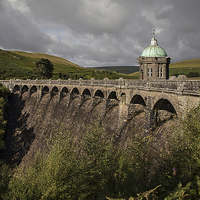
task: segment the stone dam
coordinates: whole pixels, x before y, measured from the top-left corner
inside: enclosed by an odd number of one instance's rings
[[[12,93],[10,97],[10,104],[8,125],[5,139],[6,141],[6,150],[2,152],[1,157],[12,163],[18,164],[22,163],[26,164],[37,152],[43,152],[45,148],[45,139],[50,133],[54,133],[61,129],[65,131],[69,130],[79,137],[83,131],[87,129],[87,126],[94,125],[100,122],[108,134],[115,134],[117,139],[125,146],[130,137],[149,134],[152,129],[156,138],[155,148],[161,149],[166,144],[165,135],[171,133],[177,119],[183,117],[187,111],[199,105],[199,101],[200,81],[196,80],[156,80],[152,81],[142,80],[124,80],[126,79],[112,80],[107,79],[101,80],[72,80],[67,80],[4,80],[0,81],[5,87],[9,88]]]

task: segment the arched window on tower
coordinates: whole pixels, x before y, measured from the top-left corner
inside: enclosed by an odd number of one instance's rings
[[[151,78],[153,74],[153,71],[151,67],[150,69],[150,74]]]
[[[147,68],[147,76],[148,76],[152,77],[153,75],[153,69],[151,68]]]

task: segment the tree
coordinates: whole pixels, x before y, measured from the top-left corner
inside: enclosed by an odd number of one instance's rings
[[[52,63],[47,59],[42,58],[36,62],[37,74],[42,76],[44,78],[51,78],[53,74],[54,67]]]

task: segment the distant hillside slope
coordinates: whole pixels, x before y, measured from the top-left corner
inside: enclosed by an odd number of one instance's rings
[[[37,59],[43,58],[48,59],[53,63],[56,64],[61,65],[65,65],[69,66],[67,65],[74,66],[80,68],[80,66],[78,66],[78,65],[71,62],[67,60],[66,59],[51,55],[40,53],[31,53],[19,51],[8,51],[16,54],[17,54],[21,56]]]
[[[49,60],[53,63],[54,67],[54,70],[52,79],[59,79],[57,78],[66,79],[70,78],[73,79],[77,79],[81,78],[85,79],[89,79],[93,78],[98,79],[102,79],[106,77],[110,79],[117,79],[121,77],[126,78],[134,78],[136,77],[131,77],[124,74],[122,74],[106,70],[100,71],[95,69],[85,68],[71,62],[65,59],[58,57],[50,55],[39,53],[30,53],[18,51],[11,51],[1,50],[0,48],[0,79],[10,79],[14,78],[18,79],[36,79],[36,78],[40,79],[36,73],[36,68],[35,64],[39,59],[44,58]]]
[[[198,59],[184,60],[179,62],[171,63],[170,66],[170,76],[173,75],[184,74],[190,77],[191,74],[194,73],[192,74],[196,73],[199,78],[200,74],[200,58]]]
[[[92,69],[102,69],[107,70],[114,71],[118,73],[131,74],[135,72],[139,71],[139,66],[105,66],[101,67],[97,67]]]

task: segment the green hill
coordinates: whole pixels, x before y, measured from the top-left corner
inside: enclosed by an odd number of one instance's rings
[[[139,71],[139,66],[104,66],[100,67],[92,68],[94,69],[98,69],[96,70],[100,69],[114,71],[118,73],[123,73],[128,75],[129,74]]]
[[[35,62],[39,60],[40,58],[44,58],[50,60],[53,64],[55,69],[53,75],[52,79],[56,79],[60,78],[65,79],[71,78],[72,79],[80,79],[78,78],[88,79],[93,78],[98,79],[102,79],[106,77],[110,79],[117,79],[121,77],[127,79],[127,78],[131,79],[135,79],[139,78],[138,66],[112,66],[108,67],[86,68],[82,67],[65,59],[56,56],[40,53],[30,53],[19,51],[6,51],[0,49],[0,79],[20,78],[21,79],[34,79],[38,78],[35,72],[36,70]],[[169,72],[170,76],[175,75],[177,76],[181,74],[185,74],[189,77],[200,77],[200,58],[198,59],[184,60],[179,62],[171,63]]]
[[[196,75],[200,76],[200,58],[198,59],[184,60],[179,62],[171,63],[170,66],[170,76],[173,75],[185,74],[186,75],[189,77],[193,77],[191,75],[195,73],[196,73]]]
[[[80,79],[78,78],[89,79],[93,78],[98,79],[102,79],[106,77],[110,79],[117,79],[121,77],[126,78],[135,78],[126,75],[106,70],[101,71],[94,69],[87,68],[81,67],[65,59],[58,57],[50,55],[39,53],[30,53],[18,51],[10,51],[0,50],[0,79],[7,79],[16,78],[23,79],[34,79],[38,78],[35,72],[36,70],[35,62],[39,60],[40,58],[44,58],[49,60],[53,63],[54,67],[54,71],[52,79],[56,79],[60,78],[65,79],[71,78],[72,79]]]

